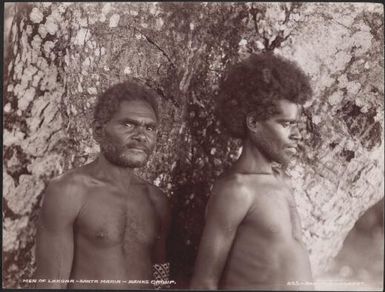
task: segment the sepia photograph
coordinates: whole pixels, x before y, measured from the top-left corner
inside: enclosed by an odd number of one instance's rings
[[[3,90],[2,289],[175,290],[336,291],[384,291],[384,7],[381,3],[261,2],[7,2],[3,3]]]

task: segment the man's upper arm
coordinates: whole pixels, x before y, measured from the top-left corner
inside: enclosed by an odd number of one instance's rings
[[[195,266],[195,270],[192,282],[192,288],[217,288],[218,283],[237,230],[239,225],[247,214],[250,206],[250,197],[247,191],[242,190],[243,188],[233,183],[226,183],[215,187],[209,201],[207,211],[206,222],[203,233]]]
[[[76,196],[76,188],[72,185],[67,184],[63,182],[52,182],[46,189],[39,219],[36,244],[36,256],[37,264],[36,277],[40,279],[68,279],[70,275],[72,265],[74,245],[73,230],[73,225],[79,210],[79,206]],[[42,284],[42,288],[65,288],[66,284],[55,284],[52,286],[46,284]]]
[[[166,250],[166,244],[170,226],[171,218],[170,208],[168,199],[166,195],[159,189],[155,187],[152,187],[151,194],[153,203],[156,209],[157,215],[161,221],[159,234],[157,238],[156,243],[154,248],[153,263],[163,263],[167,261]]]

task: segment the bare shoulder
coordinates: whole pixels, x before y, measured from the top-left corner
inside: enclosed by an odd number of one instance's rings
[[[51,180],[45,190],[43,197],[43,214],[45,214],[49,217],[54,217],[55,215],[65,217],[70,217],[73,215],[78,213],[83,203],[86,192],[85,181],[87,181],[85,174],[78,170],[71,170]]]
[[[249,197],[250,195],[250,187],[247,180],[242,175],[236,174],[231,174],[222,177],[216,181],[213,187],[213,194],[221,194],[225,196]]]
[[[236,228],[249,212],[251,209],[253,202],[253,195],[249,187],[242,177],[242,176],[232,174],[230,175],[222,176],[214,184],[206,209],[206,224],[220,228],[216,230],[236,230]]]
[[[211,199],[211,203],[225,201],[226,201],[230,209],[232,204],[239,205],[247,205],[251,203],[253,194],[250,187],[247,182],[242,176],[235,174],[230,174],[222,177],[216,181],[213,187],[212,192]]]
[[[290,177],[284,172],[280,170],[278,172],[274,169],[274,175],[261,175],[257,178],[253,180],[253,187],[255,195],[255,198],[258,202],[258,204],[263,204],[264,200],[259,200],[259,198],[264,198],[268,197],[272,198],[277,197],[284,197],[288,198],[291,194],[291,189],[289,184],[290,182]]]
[[[74,199],[79,196],[83,193],[86,186],[87,179],[89,181],[89,176],[84,172],[78,169],[74,169],[67,172],[52,179],[49,183],[47,187],[47,191],[55,194],[58,192],[65,196],[68,196]]]
[[[277,177],[277,175],[255,174],[245,174],[233,173],[233,174],[225,176],[218,180],[215,184],[212,193],[217,196],[220,195],[230,201],[243,202],[251,204],[256,199],[262,195],[285,192],[286,193],[288,189],[282,177]]]

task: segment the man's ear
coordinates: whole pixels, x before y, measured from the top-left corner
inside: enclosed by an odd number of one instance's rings
[[[256,116],[255,112],[251,112],[246,115],[246,125],[249,131],[254,132],[254,133],[258,131],[259,127],[259,123],[257,119],[256,120]]]
[[[96,142],[100,142],[101,139],[103,135],[103,130],[104,126],[100,122],[96,121],[95,120],[92,129],[93,133],[93,137]]]

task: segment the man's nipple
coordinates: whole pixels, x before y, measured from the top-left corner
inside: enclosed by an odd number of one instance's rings
[[[106,235],[103,231],[99,231],[98,233],[97,231],[96,238],[99,239],[103,239],[107,236]]]

